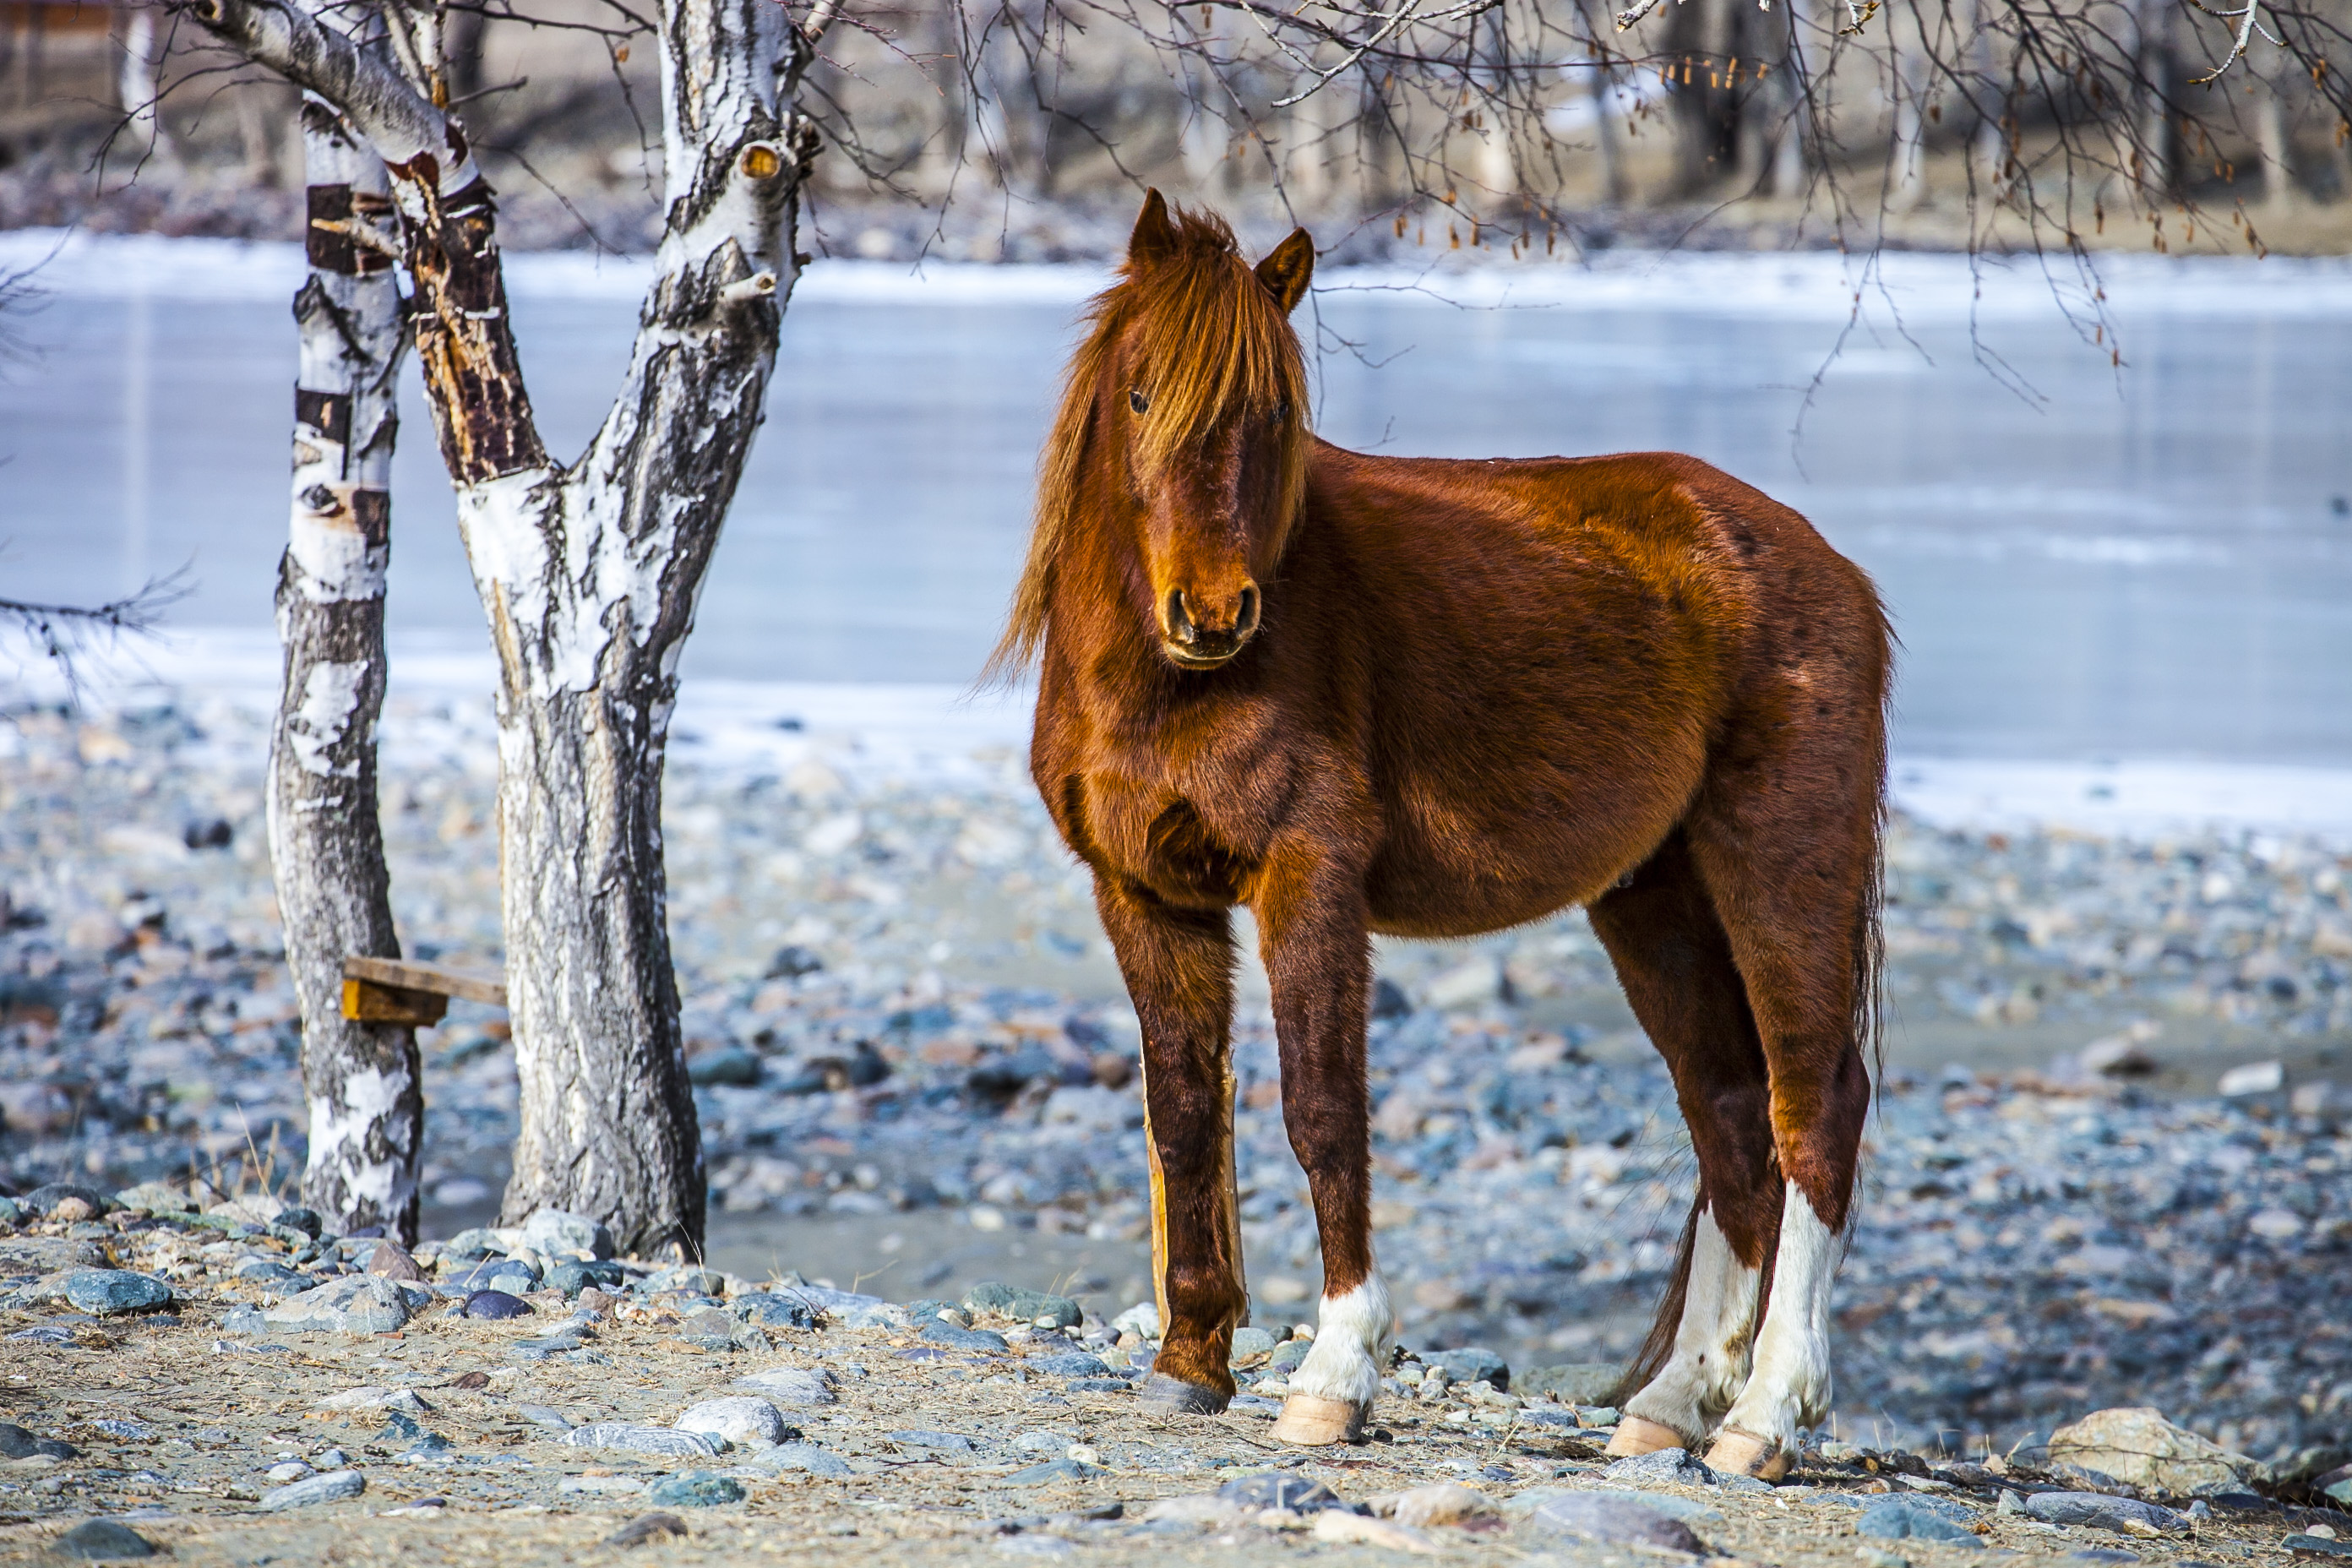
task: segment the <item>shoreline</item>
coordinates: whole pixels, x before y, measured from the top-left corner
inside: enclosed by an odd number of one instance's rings
[[[1359,292],[1430,308],[1663,309],[1751,319],[2010,321],[2150,314],[2282,320],[2352,317],[2352,258],[2157,256],[2096,252],[2086,267],[2064,257],[1891,250],[1871,256],[1820,251],[1687,251],[1612,248],[1580,258],[1433,258],[1426,266],[1346,265],[1318,272],[1315,294],[1328,306]],[[305,275],[297,243],[54,229],[0,229],[0,274],[28,271],[33,289],[63,297],[284,302]],[[875,261],[825,257],[812,264],[793,288],[798,300],[874,305],[1040,305],[1074,308],[1111,281],[1108,266],[1093,262]],[[651,256],[516,250],[504,253],[508,283],[517,298],[638,301],[655,276]]]

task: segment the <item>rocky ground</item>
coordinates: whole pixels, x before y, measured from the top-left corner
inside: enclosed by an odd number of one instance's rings
[[[1234,1462],[1272,1463],[1259,1409],[1183,1430],[1146,1428],[1119,1388],[1073,1389],[1020,1352],[1097,1354],[1119,1345],[912,1346],[923,1305],[991,1276],[1065,1291],[1095,1326],[1148,1298],[1135,1035],[1086,897],[1009,755],[982,752],[950,775],[887,777],[817,732],[763,770],[702,763],[682,737],[667,811],[673,927],[713,1182],[712,1256],[740,1277],[695,1281],[719,1307],[740,1307],[760,1275],[879,1292],[906,1312],[762,1331],[770,1349],[695,1345],[677,1281],[638,1271],[572,1349],[520,1352],[577,1310],[541,1300],[519,1331],[425,1298],[483,1237],[515,1121],[512,1066],[497,1015],[463,1006],[426,1035],[430,1235],[448,1238],[398,1341],[239,1331],[228,1316],[359,1264],[365,1248],[261,1226],[301,1158],[296,1038],[261,844],[257,719],[233,704],[194,700],[84,718],[23,705],[0,724],[0,1179],[19,1194],[68,1179],[98,1198],[160,1179],[222,1216],[19,1215],[3,1332],[12,1420],[83,1448],[68,1486],[0,1500],[44,1521],[166,1505],[179,1552],[230,1552],[270,1465],[318,1459],[308,1403],[358,1384],[417,1386],[459,1469],[365,1455],[386,1421],[339,1414],[331,1439],[368,1479],[365,1495],[268,1526],[307,1552],[457,1552],[465,1531],[413,1512],[393,1538],[358,1517],[438,1492],[450,1510],[498,1507],[518,1552],[571,1552],[647,1506],[648,1462],[541,1449],[523,1406],[664,1426],[751,1368],[835,1366],[839,1405],[803,1420],[855,1475],[738,1478],[751,1500],[693,1515],[696,1546],[887,1556],[908,1531],[951,1551],[998,1551],[998,1519],[1055,1516],[1051,1540],[1125,1541],[1149,1497],[1210,1488]],[[2149,1405],[2294,1487],[2341,1464],[2352,1415],[2352,1215],[2341,1053],[2352,1041],[2352,866],[2327,844],[2237,834],[2152,843],[1945,832],[1898,820],[1888,855],[1891,1047],[1859,1230],[1840,1285],[1837,1441],[1957,1458],[2020,1451],[2094,1409]],[[1640,1337],[1690,1189],[1690,1158],[1669,1094],[1580,917],[1469,945],[1385,945],[1374,1060],[1379,1245],[1416,1353],[1482,1346],[1518,1370],[1613,1364]],[[385,827],[410,950],[450,963],[497,963],[496,851],[480,712],[411,703],[388,715]],[[1494,1405],[1426,1405],[1400,1393],[1389,1444],[1307,1464],[1350,1503],[1450,1477],[1509,1498],[1588,1479],[1567,1429],[1478,1435]],[[1318,1268],[1303,1183],[1284,1142],[1263,992],[1246,982],[1238,1041],[1244,1229],[1258,1324],[1305,1314]],[[81,1312],[53,1281],[69,1268],[118,1266],[169,1281],[180,1326]],[[1721,1551],[1790,1561],[1773,1528],[1835,1517],[1700,1489],[1725,1520],[1697,1527]],[[1044,1492],[1003,1486],[1033,1421],[1097,1456]],[[1536,1524],[1445,1535],[1462,1550],[1549,1551]],[[980,1446],[918,1464],[887,1432],[953,1429]],[[1309,1526],[1241,1534],[1250,1552],[1301,1551],[1319,1539]],[[2000,1515],[1994,1538],[2022,1550],[2074,1550],[2079,1531],[2028,1540]],[[107,1437],[89,1419],[143,1422],[148,1439]],[[1115,1499],[1129,1509],[1117,1523],[1073,1517]]]
[[[1959,1458],[1822,1441],[1783,1486],[1716,1475],[1677,1450],[1611,1464],[1600,1455],[1617,1413],[1595,1405],[1590,1368],[1520,1373],[1481,1352],[1400,1356],[1365,1445],[1301,1453],[1270,1441],[1284,1372],[1303,1347],[1290,1330],[1244,1331],[1234,1352],[1246,1393],[1217,1418],[1143,1415],[1129,1385],[1151,1362],[1156,1318],[1146,1305],[1107,1323],[1071,1299],[982,1283],[953,1299],[898,1305],[787,1277],[758,1282],[696,1267],[609,1263],[592,1224],[545,1211],[517,1230],[472,1232],[417,1249],[314,1237],[318,1217],[264,1199],[194,1211],[188,1196],[158,1183],[117,1194],[57,1184],[8,1203],[5,1366],[0,1395],[0,1552],[112,1559],[164,1550],[191,1564],[284,1561],[548,1563],[644,1543],[685,1561],[776,1554],[814,1562],[954,1561],[1017,1556],[1265,1561],[1377,1553],[1612,1563],[1710,1555],[1785,1564],[1965,1563],[1986,1551],[2090,1564],[2343,1555],[2334,1491],[2352,1497],[2352,1468],[2307,1479],[2280,1503],[2276,1475],[2136,1409],[2106,1412],[2042,1444]]]

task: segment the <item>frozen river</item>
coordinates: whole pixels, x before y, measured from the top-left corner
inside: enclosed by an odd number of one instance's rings
[[[2173,758],[2352,766],[2352,271],[2320,264],[2119,265],[2107,279],[2125,367],[2071,329],[2031,269],[1991,279],[1977,300],[1957,258],[1896,258],[1866,325],[1830,361],[1853,288],[1835,258],[1701,258],[1428,282],[1339,279],[1320,296],[1320,433],[1346,446],[1444,455],[1578,453],[1661,447],[1696,452],[1797,507],[1878,577],[1905,644],[1896,745],[1913,757]],[[1098,279],[1075,269],[904,273],[825,263],[790,308],[771,410],[706,591],[687,675],[761,681],[964,682],[984,657],[1024,543],[1031,467],[1077,302]],[[190,563],[196,591],[173,613],[177,625],[265,631],[284,521],[293,252],[185,241],[110,241],[68,251],[46,272],[50,296],[11,323],[20,353],[0,366],[0,595],[91,601]],[[514,258],[522,359],[552,449],[577,451],[618,382],[641,274],[566,257]],[[413,370],[395,491],[391,615],[397,647],[476,647],[481,624]],[[47,247],[0,235],[0,263]],[[1798,434],[1805,388],[1829,362]]]

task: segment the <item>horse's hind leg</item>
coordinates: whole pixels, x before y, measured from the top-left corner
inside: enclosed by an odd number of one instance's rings
[[[1609,1451],[1632,1455],[1674,1446],[1695,1451],[1747,1382],[1756,1312],[1780,1209],[1779,1173],[1773,1164],[1765,1060],[1727,939],[1677,831],[1629,880],[1589,907],[1591,925],[1608,951],[1635,1015],[1669,1066],[1699,1163],[1699,1183],[1675,1277],[1649,1339],[1623,1380],[1624,1415]]]
[[[1851,767],[1788,770],[1785,780],[1708,791],[1689,823],[1694,858],[1720,914],[1756,1019],[1769,1071],[1773,1149],[1786,1181],[1769,1306],[1758,1334],[1750,1378],[1728,1412],[1708,1461],[1714,1468],[1778,1479],[1795,1459],[1799,1433],[1827,1416],[1832,1390],[1829,1335],[1830,1292],[1853,1194],[1859,1144],[1871,1095],[1864,1047],[1874,974],[1878,809],[1875,770],[1859,757]]]
[[[1150,1164],[1154,1280],[1161,1319],[1162,1346],[1140,1394],[1145,1406],[1163,1413],[1212,1414],[1223,1410],[1236,1389],[1229,1367],[1232,1334],[1246,1305],[1234,1185],[1233,1079],[1230,1059],[1233,949],[1226,913],[1180,909],[1098,878],[1097,904],[1142,1026],[1146,1133]]]

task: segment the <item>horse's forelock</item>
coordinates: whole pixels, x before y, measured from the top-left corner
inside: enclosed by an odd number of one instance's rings
[[[1037,655],[1046,630],[1054,564],[1081,489],[1082,466],[1091,449],[1098,462],[1110,448],[1088,442],[1093,413],[1121,342],[1131,342],[1150,379],[1149,415],[1139,424],[1139,465],[1157,472],[1214,426],[1238,400],[1255,410],[1288,405],[1281,516],[1294,515],[1303,492],[1308,393],[1303,352],[1286,316],[1244,258],[1230,227],[1217,214],[1175,209],[1176,244],[1145,264],[1127,263],[1117,284],[1091,302],[1085,317],[1092,329],[1072,361],[1057,416],[1041,456],[1037,506],[1028,557],[1007,626],[982,679],[1013,678]]]

